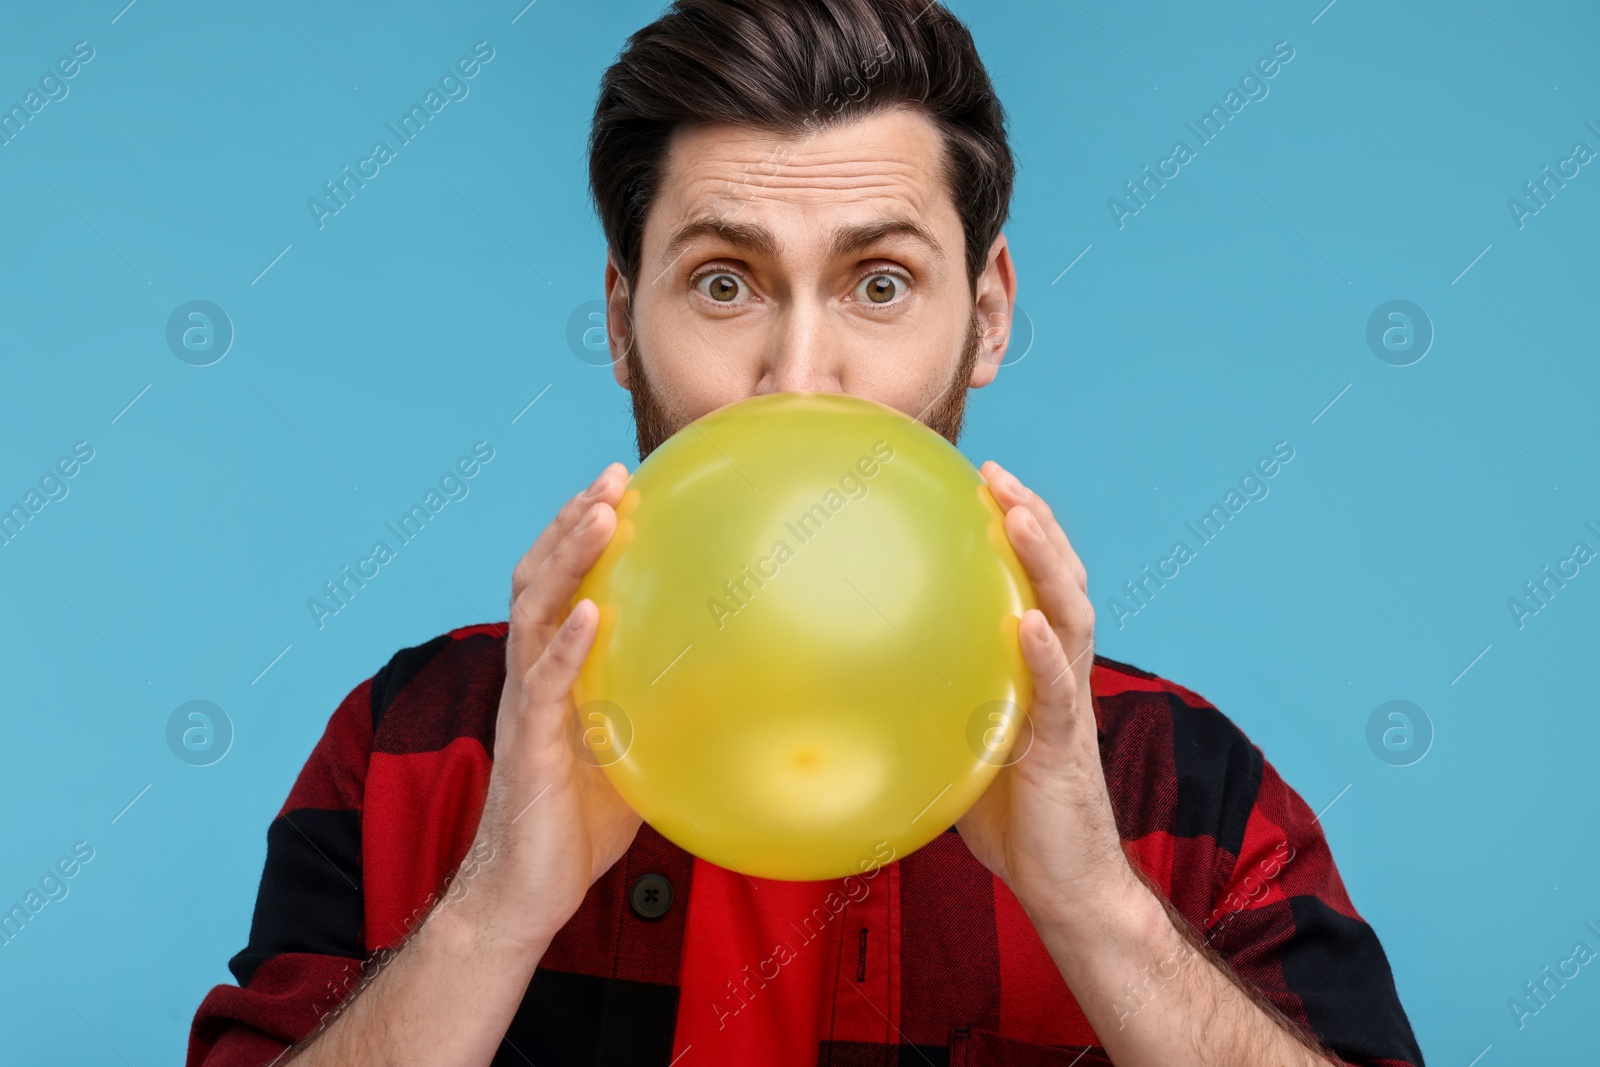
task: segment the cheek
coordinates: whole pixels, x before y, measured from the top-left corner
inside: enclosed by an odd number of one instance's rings
[[[957,294],[951,299],[928,299],[891,324],[883,325],[857,338],[855,355],[848,368],[857,383],[874,397],[916,416],[947,385],[951,392],[965,388],[968,383],[951,384],[975,335],[970,303]]]
[[[709,320],[686,306],[672,306],[669,300],[635,313],[635,356],[643,366],[647,387],[659,404],[682,423],[754,393],[762,362],[763,337],[751,324]]]

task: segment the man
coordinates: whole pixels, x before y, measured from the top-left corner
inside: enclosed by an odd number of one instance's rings
[[[644,825],[570,739],[569,690],[597,632],[595,604],[570,599],[612,534],[627,471],[614,463],[565,507],[514,569],[509,622],[458,629],[399,655],[341,702],[268,835],[268,853],[249,943],[229,964],[242,985],[213,988],[194,1019],[188,1063],[197,1064],[808,1064],[1422,1064],[1379,941],[1351,904],[1312,813],[1233,723],[1189,689],[1095,655],[1084,569],[1048,506],[992,461],[982,469],[1043,608],[1023,615],[1018,636],[1035,685],[1032,746],[960,821],[926,847],[835,883],[752,880],[688,856]],[[747,395],[790,390],[848,391],[915,415],[955,442],[967,390],[992,382],[1007,346],[1017,280],[1003,234],[1014,172],[1001,109],[964,26],[926,0],[683,0],[635,36],[603,79],[590,145],[591,183],[610,248],[605,278],[615,377],[632,394],[641,458],[694,418]]]

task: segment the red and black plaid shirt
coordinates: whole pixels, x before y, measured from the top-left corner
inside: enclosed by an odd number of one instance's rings
[[[505,624],[464,627],[400,653],[341,702],[267,833],[267,854],[248,943],[228,964],[240,985],[217,985],[204,998],[192,1024],[187,1067],[263,1066],[312,1032],[358,986],[363,961],[397,946],[467,857],[484,803],[505,666]],[[1091,675],[1105,776],[1126,851],[1237,974],[1290,1019],[1306,1027],[1348,1064],[1421,1067],[1423,1061],[1377,936],[1352,906],[1314,815],[1235,724],[1194,692],[1137,669],[1097,656]],[[870,894],[842,901],[813,962],[824,977],[817,1028],[819,1065],[1090,1065],[1110,1062],[1013,894],[972,856],[953,827],[927,846],[878,870]],[[686,919],[697,860],[644,825],[626,854],[597,882],[542,958],[494,1064],[669,1066],[682,1011],[717,1012],[684,989]],[[630,892],[645,874],[664,876],[673,898],[663,915],[645,918]]]

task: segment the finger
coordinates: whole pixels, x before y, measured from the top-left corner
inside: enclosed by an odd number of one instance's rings
[[[1046,535],[1050,543],[1061,556],[1080,587],[1086,589],[1087,578],[1085,569],[1066,533],[1043,498],[1031,491],[1007,470],[991,459],[985,463],[982,469],[992,494],[1009,517],[1012,510],[1024,509],[1032,515]]]
[[[514,568],[512,595],[513,602],[532,579],[539,567],[582,520],[594,502],[602,500],[613,507],[619,502],[627,480],[627,468],[618,461],[607,465],[587,489],[568,500],[551,523],[546,527]]]
[[[1073,557],[1063,557],[1057,545],[1045,534],[1030,509],[1018,506],[1007,513],[1005,519],[1007,536],[1028,573],[1038,604],[1057,631],[1060,642],[1070,650],[1075,660],[1093,645],[1094,611],[1088,598],[1082,565]]]
[[[562,745],[570,691],[584,663],[598,630],[599,611],[593,601],[586,597],[576,604],[523,678],[524,699],[521,703],[520,728],[531,744],[537,746]]]
[[[542,653],[553,632],[567,613],[571,598],[608,543],[616,528],[616,513],[606,500],[595,500],[577,524],[542,562],[511,605],[509,638],[511,647],[525,661],[532,660]]]
[[[1024,614],[1019,627],[1019,641],[1033,681],[1033,695],[1029,710],[1036,742],[1059,746],[1065,744],[1078,728],[1086,703],[1079,695],[1087,693],[1087,671],[1084,665],[1093,658],[1083,649],[1075,659],[1069,655],[1045,615],[1037,609],[1030,609]]]
[[[586,489],[568,500],[519,561],[513,572],[513,600],[530,581],[540,565],[582,520],[595,501],[602,499],[613,506],[618,502],[627,479],[626,467],[618,461],[607,465]]]
[[[1029,510],[1019,507],[1008,513],[1005,520],[1007,536],[1028,574],[1038,604],[1053,625],[1059,628],[1063,642],[1076,651],[1092,639],[1093,611],[1080,575],[1048,539]]]

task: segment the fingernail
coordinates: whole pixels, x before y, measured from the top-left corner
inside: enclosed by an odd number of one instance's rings
[[[583,498],[587,499],[598,495],[602,484],[606,478],[609,472],[609,464],[583,493]]]
[[[1031,496],[1031,492],[1013,475],[1008,471],[1004,473],[1004,482],[1009,490],[1022,499],[1026,499]]]
[[[1031,511],[1024,510],[1024,516],[1023,523],[1031,536],[1038,538],[1043,536],[1042,528]]]

